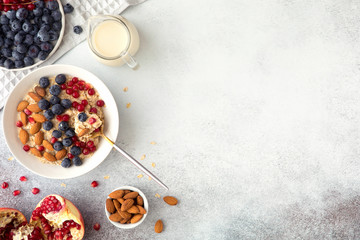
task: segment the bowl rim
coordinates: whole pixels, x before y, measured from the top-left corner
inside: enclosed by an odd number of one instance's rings
[[[135,187],[129,186],[122,186],[112,190],[111,192],[118,190],[129,190],[138,192],[141,197],[143,198],[144,202],[144,208],[146,211],[146,213],[139,222],[132,224],[123,224],[116,222],[114,222],[109,219],[110,213],[107,211],[106,206],[106,200],[105,203],[105,213],[107,217],[107,220],[115,226],[122,229],[131,229],[136,227],[140,225],[145,219],[149,212],[149,206],[148,201],[145,194],[139,189]],[[109,195],[108,197],[107,195],[107,199],[110,199]]]

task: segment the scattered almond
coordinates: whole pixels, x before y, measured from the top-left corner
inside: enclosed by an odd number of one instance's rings
[[[154,229],[156,233],[161,233],[163,230],[163,222],[160,220],[158,220],[155,225]]]
[[[41,96],[36,93],[32,92],[29,92],[28,94],[34,101],[38,102],[43,98]]]
[[[42,143],[45,148],[50,151],[54,151],[54,149],[52,145],[49,141],[45,140],[44,139]]]
[[[20,113],[20,118],[23,125],[24,126],[28,125],[27,124],[27,115],[23,112]]]
[[[40,96],[43,97],[47,94],[46,93],[45,89],[39,86],[36,86],[35,88],[35,92]]]
[[[138,222],[139,221],[140,221],[143,216],[142,214],[139,214],[135,215],[132,217],[130,222],[133,224]]]
[[[138,214],[140,212],[138,207],[134,205],[130,207],[127,211],[129,213],[134,214]]]
[[[124,190],[117,190],[109,194],[109,197],[115,199],[122,198],[124,195]]]
[[[31,126],[29,133],[30,131],[30,134],[34,135],[35,134],[41,129],[41,123],[37,122],[35,123]]]
[[[65,149],[61,149],[63,150],[58,151],[55,156],[57,160],[63,159],[66,155],[67,154],[67,150]]]
[[[146,214],[147,212],[142,206],[138,205],[137,206],[138,210],[139,208],[139,213],[142,214]]]
[[[36,122],[43,123],[46,121],[48,120],[45,118],[46,117],[40,114],[33,114],[32,116]]]
[[[116,213],[111,214],[109,217],[110,220],[115,222],[119,222],[122,218],[121,217],[118,213],[119,212],[114,212]]]
[[[42,157],[42,156],[41,152],[37,149],[33,147],[34,148],[30,148],[30,152],[37,157]]]
[[[144,204],[143,199],[139,194],[136,198],[136,201],[138,205],[143,205]]]
[[[27,101],[24,100],[20,102],[17,107],[17,111],[20,112],[24,110],[29,104]]]
[[[27,109],[34,113],[37,113],[42,111],[37,104],[29,104],[31,105],[27,106]]]
[[[57,160],[54,155],[53,155],[50,153],[46,152],[45,151],[43,155],[45,159],[51,162],[53,162]]]
[[[27,131],[23,129],[21,129],[19,133],[19,138],[21,142],[21,143],[25,145],[28,141],[29,139],[29,135]]]
[[[138,192],[129,192],[131,193],[127,193],[126,196],[125,194],[123,198],[126,199],[132,199],[136,198],[139,194]]]
[[[125,200],[121,207],[121,211],[126,211],[134,204],[134,200],[132,199],[129,199]]]
[[[41,145],[44,139],[44,132],[40,131],[39,132],[35,134],[35,136],[34,141],[36,145]]]
[[[170,196],[166,196],[162,199],[168,204],[171,205],[177,205],[178,200],[174,197]]]
[[[114,213],[116,209],[115,208],[113,201],[109,198],[106,200],[106,208],[108,212],[112,214],[113,213]]]

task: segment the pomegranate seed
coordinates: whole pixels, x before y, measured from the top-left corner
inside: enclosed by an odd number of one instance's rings
[[[57,115],[56,118],[58,121],[62,121],[62,116],[61,115]]]
[[[23,148],[24,151],[28,152],[30,150],[30,146],[28,145],[24,145]]]
[[[51,139],[51,143],[53,144],[58,141],[57,138],[53,137]]]
[[[26,108],[27,109],[24,109],[25,114],[27,115],[31,115],[33,113],[31,111]]]
[[[35,5],[33,4],[28,4],[27,7],[27,9],[31,11],[35,9]]]
[[[71,138],[73,142],[76,142],[78,140],[77,136],[74,136]]]
[[[72,80],[73,83],[77,83],[79,79],[77,77],[73,77]]]
[[[90,150],[86,148],[84,148],[82,152],[84,155],[88,155],[90,152]]]
[[[100,130],[100,128],[98,128],[93,131],[95,132],[99,132]]]
[[[38,146],[38,150],[41,152],[45,150],[44,146]]]
[[[97,106],[102,107],[105,105],[105,104],[103,100],[99,100],[96,102]]]
[[[90,110],[91,113],[95,113],[96,114],[97,113],[97,109],[94,107],[93,106]]]
[[[88,92],[89,95],[94,95],[95,94],[95,90],[93,89],[89,89]]]
[[[93,181],[91,184],[91,188],[92,186],[94,188],[98,186],[98,182],[97,181]]]
[[[87,146],[90,148],[94,146],[94,142],[90,140],[87,142]]]
[[[93,228],[95,229],[93,230],[99,231],[100,229],[100,224],[96,223],[97,224],[94,224]]]
[[[70,81],[66,84],[70,87],[72,87],[74,84],[74,82]]]
[[[66,91],[67,94],[70,95],[73,93],[73,89],[71,88],[67,88]]]
[[[75,142],[75,146],[80,147],[81,147],[81,142],[77,141]]]
[[[17,121],[16,124],[17,127],[22,127],[23,125],[24,124],[20,121]]]
[[[32,124],[36,123],[35,122],[34,118],[30,117],[29,116],[28,121]]]
[[[16,196],[20,194],[22,192],[19,190],[15,190],[14,192],[13,190],[13,195]]]
[[[3,182],[1,186],[4,190],[5,189],[8,187],[8,183],[7,182]]]
[[[96,146],[93,146],[89,148],[91,152],[95,152],[96,150]]]
[[[71,88],[75,91],[78,91],[79,90],[79,86],[77,85],[75,85]]]
[[[37,188],[33,188],[32,191],[33,194],[35,195],[39,193],[41,191]]]
[[[84,99],[84,100],[81,101],[81,104],[85,106],[89,105],[88,104],[88,101]]]
[[[81,91],[85,89],[84,85],[79,85],[79,90],[81,90]]]
[[[80,104],[78,102],[74,101],[72,104],[73,109],[74,108],[78,108],[76,107]]]
[[[74,157],[75,156],[70,153],[68,153],[68,157],[69,159],[73,159]]]
[[[66,84],[63,84],[60,86],[62,90],[68,89],[67,88]]]
[[[77,106],[77,110],[80,112],[84,111],[85,108],[84,105],[80,104]]]
[[[66,114],[62,116],[62,121],[67,121],[65,122],[69,121],[70,117],[68,114]]]
[[[25,176],[24,176],[22,176],[18,179],[23,182],[28,180],[27,179]]]
[[[96,119],[94,118],[90,118],[89,121],[90,124],[94,124],[96,121]]]
[[[86,143],[84,142],[80,142],[80,146],[81,148],[85,148],[86,147]]]

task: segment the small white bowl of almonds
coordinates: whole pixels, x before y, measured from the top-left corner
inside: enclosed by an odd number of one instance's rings
[[[129,229],[134,228],[141,224],[145,219],[148,213],[148,202],[146,197],[143,192],[138,189],[134,187],[128,186],[123,186],[113,190],[110,194],[109,194],[105,204],[105,212],[108,219],[113,225],[119,228],[125,229]]]

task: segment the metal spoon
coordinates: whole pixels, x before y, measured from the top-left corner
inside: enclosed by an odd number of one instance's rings
[[[130,6],[137,5],[142,3],[146,1],[147,0],[124,0],[123,4],[121,5],[119,11],[117,12],[121,13]]]

